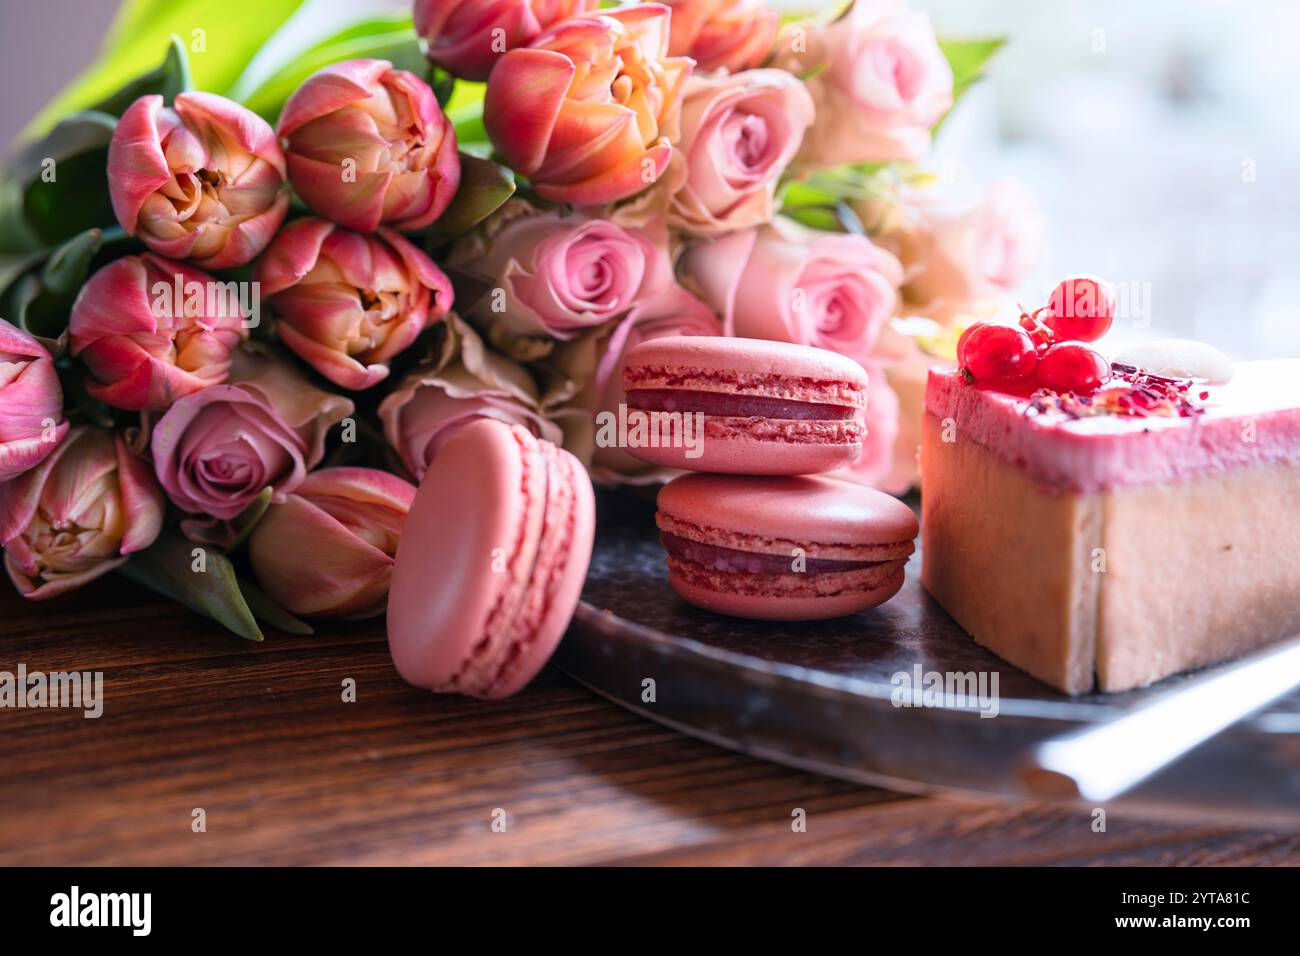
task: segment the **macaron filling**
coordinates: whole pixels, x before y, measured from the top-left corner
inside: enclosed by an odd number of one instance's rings
[[[692,563],[706,569],[730,573],[765,574],[787,574],[796,573],[811,574],[832,573],[859,569],[889,562],[885,561],[831,559],[806,556],[804,549],[792,549],[789,555],[747,551],[695,541],[662,531],[659,538],[669,556],[679,561]]]
[[[848,420],[856,417],[860,412],[855,406],[790,400],[783,398],[686,389],[635,389],[627,393],[627,406],[635,410],[692,413],[702,413],[707,416],[726,417],[760,417],[776,419],[807,421]]]

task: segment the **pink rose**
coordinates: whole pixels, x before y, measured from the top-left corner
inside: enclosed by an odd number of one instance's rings
[[[557,444],[563,443],[563,433],[540,410],[536,386],[526,370],[500,355],[486,349],[472,329],[453,317],[450,323],[457,340],[453,351],[436,363],[415,369],[380,405],[379,414],[389,446],[396,451],[407,471],[420,481],[443,443],[461,426],[483,416],[526,427],[535,435]]]
[[[373,617],[384,612],[396,547],[416,489],[409,483],[389,473],[369,468],[338,467],[318,470],[308,475],[281,503],[271,505],[249,538],[249,555],[259,584],[274,601],[295,615],[347,618]]]
[[[416,31],[427,43],[427,55],[431,61],[458,77],[479,82],[487,80],[493,66],[503,52],[528,44],[553,23],[595,9],[598,5],[597,0],[415,0],[414,23]]]
[[[801,22],[789,25],[779,43],[778,65],[798,75],[811,74],[807,81],[819,120],[810,131],[799,159],[811,166],[821,167],[852,163],[918,160],[930,149],[932,128],[952,106],[953,77],[951,69],[938,44],[928,15],[910,10],[903,0],[857,0],[842,16],[830,23]]]
[[[874,363],[865,363],[869,379],[865,420],[867,432],[861,454],[853,463],[832,473],[832,476],[894,493],[902,493],[908,486],[896,487],[895,456],[900,427],[900,409],[898,397],[888,383],[884,368]]]
[[[0,318],[0,484],[7,481],[38,465],[50,455],[70,427],[64,418],[62,391],[52,358],[46,349],[31,335]]]
[[[686,280],[723,318],[727,333],[743,337],[769,339],[825,348],[862,361],[869,355],[885,323],[894,313],[903,271],[898,259],[863,236],[817,232],[781,218],[757,231],[735,233],[693,246],[682,257],[681,268]]]
[[[587,400],[591,405],[593,417],[602,413],[616,417],[626,398],[622,383],[626,352],[641,342],[673,335],[722,335],[722,327],[717,317],[707,305],[674,283],[655,298],[641,305],[615,326],[599,345],[599,354]],[[593,480],[604,483],[646,484],[664,479],[669,472],[635,458],[622,449],[595,442],[590,469]]]
[[[510,167],[527,177],[537,194],[551,202],[588,205],[617,201],[642,191],[665,171],[678,133],[681,95],[693,64],[688,58],[668,57],[669,10],[660,4],[644,3],[560,21],[526,46],[506,52],[493,68],[486,91],[482,117],[491,142]]]
[[[73,306],[69,323],[71,353],[85,363],[90,374],[85,387],[91,396],[114,407],[131,410],[164,410],[180,397],[226,380],[233,350],[250,335],[236,283],[223,284],[201,271],[149,253],[117,259],[95,273],[83,286]]]
[[[498,324],[516,335],[544,335],[564,340],[627,314],[635,305],[656,295],[672,281],[672,268],[667,249],[668,236],[661,220],[639,228],[625,228],[611,221],[558,211],[510,219],[495,234],[485,252],[468,245],[457,251],[452,264],[479,277],[493,287],[468,312],[483,324]]]
[[[446,276],[422,251],[391,229],[363,236],[322,219],[304,218],[283,228],[256,267],[256,276],[276,318],[276,330],[283,343],[333,383],[350,390],[365,390],[389,375],[388,361],[412,345],[424,329],[444,318],[452,303],[452,288]]]
[[[382,223],[407,232],[433,224],[450,202],[460,182],[460,163],[454,131],[428,84],[412,73],[394,69],[388,61],[361,59],[329,65],[311,76],[287,99],[277,129],[285,140],[288,173],[294,189],[314,211],[350,229],[371,233]]]
[[[354,412],[351,400],[316,389],[291,364],[264,353],[244,349],[235,354],[230,384],[213,386],[178,400],[155,424],[150,438],[156,476],[172,502],[184,512],[222,522],[237,518],[269,486],[273,491],[273,500],[282,501],[322,459],[327,430]],[[187,535],[221,542],[227,530],[210,521],[188,521],[181,525]]]
[[[161,95],[141,96],[127,109],[115,127],[108,154],[108,184],[114,212],[124,230],[164,257],[191,260],[203,269],[224,269],[250,262],[270,242],[290,206],[284,155],[269,124],[243,106],[215,94],[194,92],[177,94],[173,108],[164,107]]]
[[[125,563],[127,556],[152,544],[162,528],[163,498],[145,463],[130,452],[121,436],[104,429],[80,425],[67,433],[54,451],[37,466],[0,487],[0,544],[4,546],[6,570],[19,592],[28,599],[41,600],[69,591]]]
[[[664,0],[672,10],[670,48],[670,55],[692,57],[700,71],[713,71],[725,69],[733,73],[760,66],[772,50],[780,23],[779,11],[765,9],[761,0]]]
[[[692,77],[688,82],[682,110],[682,137],[677,151],[686,170],[684,183],[674,191],[668,221],[684,231],[703,236],[756,226],[772,220],[777,181],[795,155],[813,119],[813,103],[803,83],[786,71],[764,69],[726,75]]]
[[[947,322],[960,315],[983,312],[1000,296],[1014,290],[1036,265],[1045,235],[1045,221],[1032,194],[1012,181],[995,182],[978,204],[966,209],[946,208],[924,197],[904,210],[909,220],[892,241],[904,263],[906,274],[903,295],[907,311]]]

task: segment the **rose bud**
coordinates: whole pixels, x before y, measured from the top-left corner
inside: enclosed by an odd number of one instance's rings
[[[116,408],[162,411],[180,397],[226,380],[233,350],[250,335],[245,315],[249,310],[233,290],[235,285],[220,283],[199,270],[148,253],[118,259],[96,272],[85,284],[73,305],[69,323],[71,353],[85,363],[90,375],[85,387],[91,396]]]
[[[773,218],[775,193],[780,176],[793,159],[813,118],[813,103],[803,83],[789,73],[764,68],[728,75],[692,77],[687,85],[682,114],[682,136],[677,152],[686,169],[684,184],[674,190],[668,218],[671,224],[696,235],[711,235],[767,223]]]
[[[481,417],[520,426],[556,445],[564,444],[564,433],[538,409],[537,388],[525,370],[502,356],[485,352],[486,366],[471,373],[461,357],[441,368],[417,368],[380,404],[380,418],[383,422],[383,436],[417,481],[421,481],[441,446],[461,426]]]
[[[862,362],[871,352],[884,325],[895,312],[903,271],[898,259],[863,236],[818,232],[806,229],[782,217],[756,231],[735,233],[690,248],[681,260],[686,279],[723,318],[727,333],[745,337],[767,339],[825,348]]]
[[[144,461],[131,453],[121,435],[87,425],[71,429],[43,463],[0,487],[0,537],[9,576],[23,597],[39,601],[73,589],[123,564],[130,554],[150,546],[159,534],[163,518],[163,498]]]
[[[370,235],[351,232],[323,219],[298,219],[281,231],[256,268],[257,280],[274,315],[280,340],[321,374],[339,386],[356,391],[368,388],[388,377],[387,361],[413,344],[423,329],[443,319],[452,303],[452,288],[445,274],[420,250],[393,230],[383,229]]]
[[[70,427],[64,419],[62,391],[52,358],[46,349],[31,335],[0,318],[0,483],[5,482],[38,465],[52,453]]]
[[[533,189],[546,200],[577,205],[613,202],[644,190],[664,172],[672,153],[671,141],[677,139],[681,96],[693,63],[687,58],[667,56],[669,9],[659,4],[641,4],[561,21],[526,46],[503,54],[488,80],[484,108],[484,126],[494,146],[512,168],[530,178]]]
[[[194,92],[177,94],[173,108],[164,107],[161,95],[140,96],[123,114],[114,131],[108,153],[108,184],[115,215],[128,235],[140,238],[150,249],[168,258],[189,260],[205,269],[224,269],[248,263],[265,248],[285,217],[289,204],[284,155],[269,124],[244,107],[216,94]]]
[[[492,67],[503,52],[527,44],[553,23],[595,9],[599,0],[415,0],[414,21],[416,33],[427,42],[427,56],[433,62],[459,78],[481,82],[487,80]]]
[[[193,538],[221,543],[230,537],[229,529],[220,524],[238,517],[270,486],[274,501],[282,501],[322,459],[327,431],[354,411],[351,400],[316,389],[292,364],[273,356],[246,348],[235,352],[229,384],[212,386],[179,399],[154,425],[150,441],[156,477],[172,502],[183,511],[207,519],[182,522],[182,530]]]
[[[830,22],[805,21],[789,25],[786,34],[777,42],[777,66],[796,75],[806,75],[818,119],[807,135],[799,160],[812,167],[825,167],[843,164],[916,160],[923,157],[931,145],[932,129],[953,104],[953,75],[926,14],[909,9],[904,0],[876,0],[853,3],[843,15]],[[799,37],[788,31],[803,31]]]
[[[455,268],[479,277],[492,288],[467,311],[483,325],[498,324],[515,335],[548,336],[562,341],[627,314],[629,310],[673,281],[667,231],[661,219],[642,228],[626,228],[606,219],[554,212],[512,217],[493,234],[485,250],[471,240],[455,250],[451,260]]]
[[[382,223],[403,231],[418,230],[435,221],[447,207],[460,183],[460,161],[454,132],[428,84],[410,72],[394,70],[388,61],[361,59],[331,65],[312,75],[288,98],[279,120],[278,133],[286,139],[288,172],[294,189],[314,211],[344,226],[362,232],[372,232]]]
[[[367,468],[337,467],[312,472],[280,503],[271,505],[249,538],[249,554],[258,582],[270,597],[293,615],[364,619],[384,612],[394,557],[402,527],[416,490],[411,484],[387,472]]]
[[[762,0],[663,0],[672,9],[670,47],[670,54],[674,56],[688,56],[694,60],[698,71],[727,70],[734,73],[761,65],[772,51],[780,23],[779,11],[765,9]]]

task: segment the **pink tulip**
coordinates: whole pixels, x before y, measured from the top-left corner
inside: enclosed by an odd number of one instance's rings
[[[192,537],[221,542],[229,530],[219,523],[236,518],[269,486],[276,502],[299,486],[309,471],[321,461],[328,430],[354,412],[351,400],[316,389],[290,363],[257,351],[242,349],[234,354],[230,384],[213,386],[179,399],[154,425],[150,441],[156,476],[172,502],[181,510],[206,520],[182,522],[182,530]]]
[[[372,232],[383,223],[405,231],[421,229],[435,221],[451,202],[460,182],[460,163],[455,134],[428,84],[412,73],[394,69],[388,61],[360,59],[330,65],[309,77],[286,102],[278,124],[279,135],[286,139],[288,172],[294,189],[313,210],[350,229]]]
[[[727,70],[733,73],[760,66],[772,51],[780,23],[779,11],[765,9],[761,0],[663,0],[672,9],[670,51],[672,56],[688,56],[695,61],[699,71]]]
[[[562,430],[541,413],[534,385],[525,371],[502,357],[493,355],[490,375],[472,373],[460,359],[443,368],[425,367],[414,370],[380,405],[379,414],[389,446],[396,451],[406,469],[417,481],[421,480],[444,442],[460,427],[478,418],[490,418],[528,428],[535,435],[556,444],[563,444]]]
[[[626,352],[640,343],[667,336],[686,335],[714,336],[723,334],[722,326],[714,312],[702,302],[673,282],[657,297],[642,304],[614,327],[602,345],[591,386],[590,403],[593,417],[603,412],[616,416],[626,397],[622,384]],[[637,459],[618,447],[597,445],[594,449],[590,469],[593,480],[604,483],[644,484],[663,480],[669,472]]]
[[[256,277],[277,319],[276,330],[282,342],[336,385],[353,390],[367,389],[388,377],[387,361],[413,344],[423,329],[443,319],[452,303],[452,288],[446,276],[423,252],[394,231],[385,228],[370,236],[351,232],[323,219],[298,219],[282,230],[257,266]]]
[[[888,319],[894,314],[904,273],[898,259],[863,236],[814,232],[781,218],[757,231],[729,234],[711,242],[699,243],[684,254],[681,264],[688,281],[723,318],[728,334],[789,342],[828,349],[864,362]]]
[[[69,431],[51,455],[30,471],[0,487],[0,544],[4,544],[6,569],[21,595],[39,601],[69,591],[123,564],[131,553],[147,548],[158,536],[163,520],[163,498],[144,462],[129,451],[122,437],[104,429],[80,426]]]
[[[269,124],[244,107],[214,93],[179,93],[172,108],[164,107],[161,95],[143,95],[128,108],[115,127],[108,154],[108,188],[117,219],[128,235],[138,237],[153,251],[173,259],[186,259],[205,269],[225,269],[249,262],[267,245],[286,215],[289,203],[284,155]]]
[[[669,219],[670,224],[695,235],[714,235],[767,223],[773,217],[778,180],[797,153],[805,133],[813,121],[813,103],[802,81],[781,70],[757,69],[731,75],[695,76],[687,84],[682,113],[682,136],[674,162],[681,161],[685,167],[684,182],[673,191]]]
[[[503,52],[528,44],[553,23],[595,9],[599,0],[415,0],[414,21],[416,31],[427,43],[427,54],[430,60],[460,78],[481,82],[487,80],[492,67]]]
[[[61,386],[50,354],[34,337],[0,318],[0,483],[7,481],[38,465],[50,455],[70,427],[63,417],[63,399]]]
[[[562,20],[527,46],[504,53],[488,79],[483,118],[490,140],[511,167],[529,178],[536,193],[550,201],[582,205],[610,202],[641,192],[664,172],[672,153],[671,141],[677,138],[681,95],[693,64],[688,58],[668,57],[669,9],[659,4],[641,4],[596,15]]]
[[[778,53],[774,65],[798,75],[810,74],[806,82],[813,97],[818,120],[807,136],[799,160],[811,167],[827,167],[841,164],[919,160],[930,148],[933,127],[952,106],[953,76],[927,15],[910,9],[904,0],[855,0],[844,14],[829,22],[800,22],[788,25],[777,45]]]
[[[493,234],[485,250],[471,242],[456,250],[451,261],[456,268],[476,276],[491,286],[491,292],[474,304],[467,313],[484,325],[499,325],[515,335],[544,336],[565,340],[627,314],[634,306],[658,294],[673,281],[667,231],[661,218],[641,228],[625,228],[607,219],[557,212],[512,217]]]
[[[402,528],[416,490],[411,484],[387,472],[366,468],[336,467],[313,472],[281,503],[272,505],[249,538],[249,555],[259,583],[270,597],[292,614],[338,618],[367,618],[384,612],[393,561]]]
[[[234,283],[227,285],[198,270],[148,253],[118,259],[96,272],[81,289],[73,306],[69,324],[71,352],[85,363],[92,377],[85,383],[91,396],[114,407],[131,410],[164,410],[180,397],[226,380],[233,350],[249,336],[248,321]]]

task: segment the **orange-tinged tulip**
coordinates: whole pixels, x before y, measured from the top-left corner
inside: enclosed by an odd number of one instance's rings
[[[490,140],[511,167],[529,178],[536,193],[550,201],[582,205],[610,202],[640,193],[663,173],[672,154],[672,141],[677,139],[682,92],[693,65],[689,58],[668,56],[669,9],[661,4],[644,4],[561,21],[526,47],[502,55],[488,81],[483,118]]]

